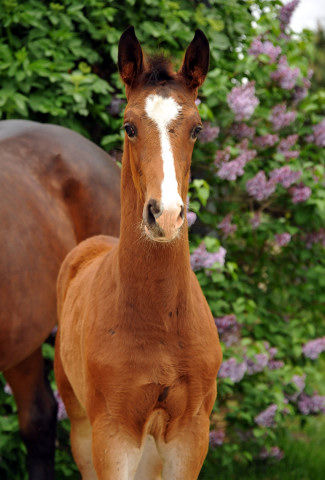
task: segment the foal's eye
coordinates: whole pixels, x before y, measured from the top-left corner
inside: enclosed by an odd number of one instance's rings
[[[129,138],[133,138],[136,134],[136,130],[135,127],[129,124],[125,124],[124,127],[125,130]]]
[[[194,127],[191,133],[191,137],[192,139],[196,139],[201,131],[202,131],[202,126],[200,125],[196,125],[198,126]]]

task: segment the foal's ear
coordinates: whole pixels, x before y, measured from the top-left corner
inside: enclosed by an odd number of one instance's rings
[[[209,43],[205,35],[201,30],[197,29],[193,39],[186,51],[183,63],[178,73],[185,79],[187,86],[193,89],[196,89],[202,85],[208,72],[209,64]]]
[[[143,55],[141,47],[139,42],[135,34],[134,27],[130,25],[124,32],[121,36],[118,47],[118,67],[120,75],[124,83],[128,86],[132,86],[135,82],[136,78],[142,73],[143,69]]]

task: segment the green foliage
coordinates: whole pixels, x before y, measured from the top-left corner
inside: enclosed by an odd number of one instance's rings
[[[209,76],[200,92],[198,108],[208,131],[212,125],[220,127],[220,134],[205,142],[198,141],[194,151],[189,207],[199,218],[190,230],[191,252],[204,240],[208,253],[218,252],[221,245],[227,250],[225,265],[202,266],[197,275],[215,318],[233,315],[237,326],[234,342],[221,333],[225,364],[233,358],[239,368],[246,368],[239,380],[226,375],[218,379],[218,397],[211,420],[212,429],[223,434],[221,445],[211,448],[201,478],[215,478],[217,473],[229,479],[245,466],[259,461],[264,448],[268,455],[275,446],[285,450],[285,434],[288,424],[298,424],[305,419],[298,404],[303,394],[311,396],[316,391],[323,395],[324,376],[320,361],[305,357],[303,347],[309,340],[325,336],[324,319],[324,284],[325,272],[323,227],[325,216],[324,176],[325,166],[325,151],[315,138],[315,126],[323,120],[325,102],[325,92],[316,87],[305,98],[297,100],[297,91],[306,87],[313,37],[307,30],[300,35],[281,32],[277,16],[282,3],[278,0],[262,1],[221,0],[197,1],[128,0],[124,2],[95,0],[64,0],[55,2],[3,0],[0,12],[0,118],[25,118],[69,126],[90,137],[108,150],[122,147],[121,122],[124,94],[116,69],[117,45],[121,32],[130,24],[135,26],[138,38],[150,51],[158,48],[169,53],[178,67],[184,49],[191,39],[196,28],[203,29],[211,43],[211,62]],[[1,408],[0,437],[0,477],[25,478],[24,447],[20,441],[13,399],[0,389]],[[279,58],[273,63],[265,51],[256,56],[249,53],[251,42],[259,35],[261,39],[281,48],[290,68],[300,68],[294,88],[284,88],[272,77],[278,68]],[[247,184],[260,171],[269,179],[274,170],[288,165],[292,171],[301,171],[301,177],[288,188],[278,182],[272,194],[260,200],[248,193]],[[226,99],[234,87],[253,82],[259,103],[246,120],[237,120]],[[68,451],[68,422],[59,423],[56,478],[79,478]],[[219,178],[220,167],[253,150],[257,154],[243,165],[243,172],[234,180]],[[296,119],[277,131],[270,117],[273,108],[284,102],[289,111],[297,111]],[[256,423],[256,417],[271,405],[277,406],[271,427]],[[278,143],[293,134],[299,135],[290,150],[299,151],[298,155],[287,158]],[[292,190],[300,181],[312,194],[304,201],[294,203]],[[254,139],[267,134],[278,135],[279,139],[271,146],[258,146]],[[240,139],[234,129],[242,124],[255,131]],[[291,240],[280,246],[276,235],[289,234]],[[218,226],[226,218],[232,228],[230,233]],[[300,390],[293,377],[304,378],[305,386]],[[44,353],[51,363],[53,352],[49,345]],[[248,373],[247,365],[256,365],[255,373]],[[263,368],[261,359],[269,361]]]

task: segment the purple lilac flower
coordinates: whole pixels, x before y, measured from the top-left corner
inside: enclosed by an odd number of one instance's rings
[[[282,360],[278,360],[271,359],[268,363],[268,368],[271,370],[276,370],[284,367],[284,362]]]
[[[202,103],[200,99],[198,97],[195,101],[196,106],[197,105],[200,105]]]
[[[271,427],[275,425],[275,421],[274,421],[276,410],[277,412],[277,405],[275,404],[271,404],[268,408],[258,414],[254,419],[257,424],[264,427]]]
[[[222,363],[219,371],[218,376],[220,378],[229,378],[235,383],[237,383],[241,381],[245,374],[247,368],[246,363],[247,362],[238,363],[234,357],[232,357]]]
[[[235,180],[236,180],[237,177],[241,176],[245,173],[244,172],[243,168],[245,164],[242,160],[233,160],[233,161],[226,163],[221,164],[221,165],[217,173],[217,176],[223,179],[230,180],[228,181]]]
[[[277,105],[272,109],[270,119],[273,125],[274,130],[278,131],[279,130],[288,125],[294,121],[297,115],[297,111],[286,111],[286,105],[283,103]]]
[[[222,231],[224,238],[226,238],[237,230],[237,225],[231,223],[232,215],[231,213],[226,216],[223,219],[217,226]]]
[[[287,161],[290,158],[295,158],[299,155],[299,151],[290,151],[290,147],[291,149],[296,143],[298,139],[299,135],[297,134],[293,134],[281,140],[277,148],[277,151],[283,155]]]
[[[222,163],[224,162],[228,162],[231,156],[230,149],[229,145],[228,147],[227,147],[223,150],[217,150],[214,162],[216,166],[218,166]]]
[[[107,109],[108,111],[112,116],[116,116],[121,112],[123,104],[124,104],[124,100],[117,97],[113,97],[110,104]]]
[[[266,148],[271,147],[276,143],[278,142],[279,138],[277,134],[266,134],[266,135],[254,137],[254,144],[260,148]]]
[[[257,130],[253,127],[249,127],[247,124],[243,123],[235,123],[231,126],[230,130],[230,134],[237,138],[238,139],[248,138],[252,138],[255,134],[255,130]]]
[[[287,245],[290,241],[291,240],[291,236],[289,233],[285,232],[281,234],[276,234],[275,237],[275,243],[280,247]]]
[[[292,378],[292,383],[294,383],[297,388],[297,390],[294,394],[290,395],[287,395],[288,400],[292,401],[293,402],[297,401],[298,398],[302,393],[305,387],[305,382],[306,376],[305,374],[303,375],[294,375]]]
[[[325,336],[307,342],[303,347],[302,350],[303,354],[307,357],[314,360],[317,359],[322,352],[325,351]]]
[[[259,210],[258,212],[254,212],[254,214],[252,218],[250,220],[251,225],[253,230],[255,230],[260,225],[261,221],[261,213]]]
[[[4,392],[8,395],[12,395],[13,393],[11,388],[9,384],[7,382],[4,387]]]
[[[313,69],[309,69],[307,73],[307,77],[303,77],[302,82],[303,82],[303,86],[307,89],[309,89],[311,86],[311,79],[314,73]]]
[[[281,360],[275,360],[274,357],[277,353],[277,351],[278,351],[276,347],[270,347],[268,342],[265,342],[265,347],[268,353],[269,357],[268,365],[267,366],[270,370],[274,370],[282,368],[284,366],[284,362]]]
[[[222,247],[219,248],[218,252],[209,253],[206,249],[205,244],[203,241],[191,255],[190,260],[192,269],[195,271],[201,268],[208,268],[212,267],[215,263],[219,263],[222,267],[224,265],[226,253],[226,250]]]
[[[260,453],[260,458],[264,459],[264,460],[268,458],[272,458],[278,461],[282,460],[282,459],[284,456],[284,452],[280,450],[281,449],[277,446],[274,446],[267,450],[266,447],[263,447]]]
[[[307,77],[303,77],[302,80],[303,86],[298,86],[297,84],[294,88],[293,95],[293,105],[296,105],[307,96],[309,88],[310,88],[311,84],[311,79],[313,74],[313,70],[311,68],[308,72]]]
[[[228,104],[235,114],[235,118],[240,121],[251,117],[256,107],[259,103],[258,99],[255,95],[255,82],[248,82],[250,83],[233,88],[227,97]]]
[[[239,326],[235,315],[234,314],[230,314],[222,317],[215,318],[215,322],[219,332],[219,334],[222,334],[235,327]]]
[[[280,23],[280,27],[283,32],[284,32],[286,28],[289,24],[293,13],[299,3],[300,0],[293,0],[288,3],[282,6],[282,7],[279,12],[278,18]]]
[[[285,415],[290,414],[290,409],[286,407],[285,406],[282,410],[282,414]],[[290,401],[286,398],[283,400],[285,404],[288,404],[289,402]]]
[[[258,354],[254,355],[254,358],[250,358],[246,357],[247,374],[252,375],[256,373],[258,373],[264,370],[268,364],[269,358],[267,354],[260,353],[262,354]]]
[[[261,54],[267,54],[270,59],[269,63],[271,64],[276,62],[277,57],[280,55],[281,51],[281,47],[279,46],[275,46],[269,41],[261,42],[260,37],[256,37],[253,41],[248,52],[251,55],[257,57]]]
[[[220,246],[218,252],[215,253],[215,261],[221,265],[222,266],[224,266],[226,253],[226,249],[224,247]]]
[[[322,227],[321,229],[315,232],[308,233],[305,237],[305,240],[307,248],[311,248],[314,243],[321,243],[325,248],[325,231]]]
[[[224,442],[225,436],[225,432],[222,430],[211,430],[209,436],[209,443],[212,448],[216,448],[218,446],[222,445]]]
[[[187,197],[186,206],[186,212],[188,227],[192,226],[195,222],[197,218],[197,215],[193,212],[189,210],[189,197]]]
[[[205,143],[212,142],[219,135],[220,129],[218,126],[211,126],[211,122],[204,122],[203,124],[203,128],[198,137],[201,143]]]
[[[197,216],[194,212],[190,211],[187,210],[187,219],[188,227],[192,226],[195,222],[197,218]]]
[[[314,141],[317,146],[325,147],[325,120],[324,118],[321,122],[313,127],[313,135]]]
[[[222,162],[219,167],[217,173],[217,177],[231,181],[232,180],[236,180],[236,178],[244,174],[244,166],[251,160],[255,157],[257,153],[256,150],[243,150],[238,157],[233,160],[229,162]]]
[[[301,171],[294,171],[288,166],[286,165],[282,167],[274,170],[270,172],[270,179],[274,180],[276,183],[280,183],[284,188],[288,188],[294,183],[301,177],[302,173]]]
[[[305,387],[305,383],[306,375],[304,374],[302,375],[294,375],[292,378],[292,380],[298,388],[298,395],[303,392],[303,391]]]
[[[282,88],[288,90],[293,89],[296,83],[297,78],[300,74],[300,70],[298,67],[294,68],[290,68],[288,64],[286,56],[282,55],[279,60],[277,70],[271,73],[271,79],[275,82]]]
[[[68,418],[66,410],[63,402],[59,392],[58,391],[54,391],[54,396],[57,402],[58,408],[57,416],[58,420],[62,420]]]
[[[310,197],[311,193],[311,189],[305,185],[301,184],[301,185],[293,187],[290,189],[290,193],[292,197],[292,202],[295,204],[299,203],[304,202]]]
[[[306,415],[313,414],[321,413],[325,413],[325,396],[321,396],[317,394],[315,394],[312,396],[302,393],[299,398],[298,401],[298,407],[301,412],[302,413]]]
[[[275,190],[276,186],[276,182],[272,179],[267,181],[264,171],[260,170],[252,179],[248,180],[246,184],[246,188],[247,192],[257,200],[261,201],[269,197]]]
[[[238,341],[240,337],[240,326],[237,320],[235,315],[231,314],[223,317],[215,318],[215,322],[221,339],[226,346],[230,346]]]
[[[308,95],[308,89],[302,86],[297,85],[294,87],[293,94],[293,105],[295,106]]]

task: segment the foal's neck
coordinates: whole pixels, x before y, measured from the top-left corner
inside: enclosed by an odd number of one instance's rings
[[[156,286],[161,289],[165,289],[164,283],[174,286],[175,292],[179,289],[186,290],[189,282],[191,273],[187,227],[185,222],[177,238],[167,243],[156,242],[146,237],[142,227],[143,202],[134,184],[128,152],[126,150],[123,156],[121,188],[121,227],[118,251],[120,277],[123,284],[132,285],[132,289],[139,289],[145,297],[147,288],[152,289]]]

